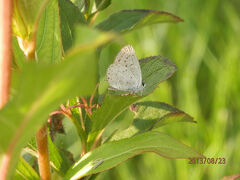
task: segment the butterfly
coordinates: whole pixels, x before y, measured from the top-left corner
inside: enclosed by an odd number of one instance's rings
[[[113,63],[108,67],[107,72],[107,80],[111,88],[114,89],[122,91],[126,91],[132,93],[136,93],[143,90],[143,89],[145,85],[142,81],[142,75],[141,70],[138,59],[136,55],[135,51],[131,45],[126,45],[128,46],[123,47],[119,53],[117,55]]]

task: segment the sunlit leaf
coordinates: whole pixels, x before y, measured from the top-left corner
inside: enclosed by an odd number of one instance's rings
[[[202,155],[196,152],[191,148],[183,144],[169,136],[159,132],[155,131],[151,131],[130,138],[112,142],[104,144],[98,148],[88,153],[84,156],[69,169],[64,179],[71,180],[75,180],[87,175],[93,174],[107,170],[114,167],[124,161],[132,157],[145,152],[153,152],[161,156],[168,158],[183,158],[198,157],[202,157]]]

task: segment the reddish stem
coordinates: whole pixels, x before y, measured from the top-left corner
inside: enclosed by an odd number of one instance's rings
[[[81,126],[84,131],[86,130],[84,120],[82,114],[82,108],[81,110],[82,107],[78,107],[80,119]],[[85,105],[81,104],[79,97],[76,97],[76,100],[78,104],[84,106]],[[83,108],[84,108],[85,107],[83,107]]]
[[[99,84],[100,83],[98,83],[95,88],[93,93],[90,98],[89,105],[91,108],[92,106],[93,99],[98,88]]]
[[[85,105],[81,104],[77,104],[79,105],[74,105],[66,107],[69,109],[76,108],[78,107],[79,108],[85,108]]]
[[[12,5],[12,1],[10,0],[0,0],[0,52],[0,108],[2,108],[7,102],[9,98],[10,90],[11,60],[11,25]],[[11,161],[12,151],[10,153],[6,153],[3,155],[0,170],[0,179],[3,180],[7,179],[9,169]]]
[[[12,1],[10,0],[0,0],[0,50],[0,108],[4,106],[8,100],[9,99],[10,89],[11,61],[11,25],[12,5]]]
[[[48,138],[47,127],[45,124],[42,129],[39,130],[36,134],[36,139],[38,150],[38,163],[41,180],[50,180],[51,177],[50,172],[49,154],[48,153]]]

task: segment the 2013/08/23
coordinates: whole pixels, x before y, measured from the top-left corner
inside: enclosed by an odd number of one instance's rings
[[[205,158],[189,158],[188,164],[226,164],[226,158],[209,158],[203,157]]]

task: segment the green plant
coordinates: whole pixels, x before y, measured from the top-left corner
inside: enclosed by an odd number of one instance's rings
[[[11,88],[12,92],[10,100],[0,111],[0,139],[1,143],[0,150],[2,161],[1,167],[6,174],[2,174],[3,179],[30,179],[50,179],[49,163],[52,170],[52,176],[58,176],[65,179],[94,178],[96,174],[114,167],[132,157],[145,152],[153,152],[167,158],[179,158],[202,157],[202,155],[171,137],[159,131],[160,126],[175,122],[195,122],[191,116],[165,103],[145,101],[137,102],[144,97],[152,93],[159,83],[169,78],[176,71],[176,66],[166,58],[159,56],[148,57],[140,60],[143,79],[146,85],[141,95],[133,93],[122,97],[121,92],[113,92],[108,90],[105,79],[106,70],[113,59],[104,59],[103,50],[111,43],[121,42],[121,35],[125,34],[138,28],[149,25],[159,23],[182,22],[180,18],[169,13],[152,10],[123,10],[111,15],[105,20],[94,26],[95,20],[99,13],[110,5],[111,1],[106,0],[84,1],[53,0],[47,1],[13,1],[13,30],[14,36],[12,42],[13,53],[14,57]],[[118,120],[118,129],[108,129],[110,122]],[[129,122],[129,126],[124,128],[122,124]],[[35,163],[38,158],[38,169]],[[36,139],[32,136],[36,133]],[[37,172],[39,168],[40,178]],[[7,157],[8,161],[4,161]]]

